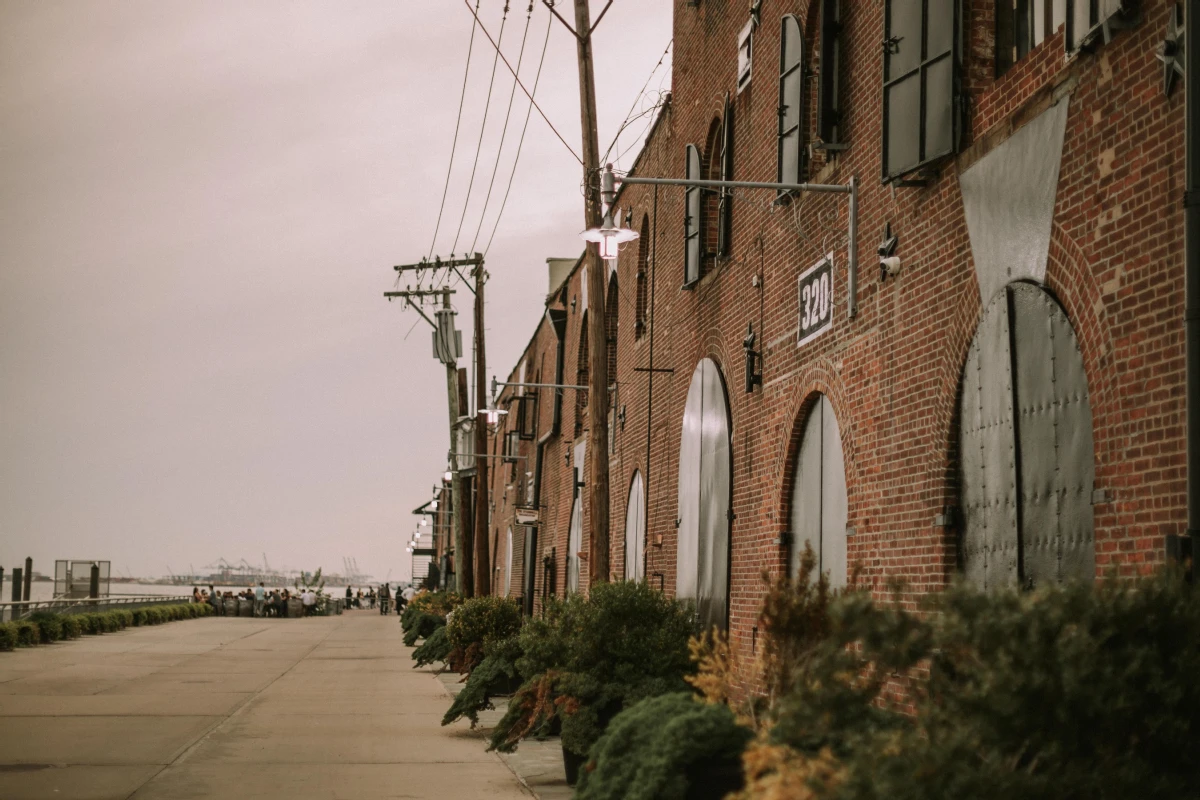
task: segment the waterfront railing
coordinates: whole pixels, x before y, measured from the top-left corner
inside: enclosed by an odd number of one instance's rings
[[[49,600],[0,602],[0,623],[23,618],[39,611],[45,611],[62,614],[101,612],[119,608],[132,609],[155,605],[172,604],[191,602],[191,596],[167,595],[121,595],[95,598],[58,598]]]

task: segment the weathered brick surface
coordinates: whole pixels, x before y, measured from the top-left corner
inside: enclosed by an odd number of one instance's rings
[[[1095,509],[1097,572],[1139,573],[1164,560],[1163,536],[1183,531],[1185,516],[1183,285],[1183,92],[1164,97],[1154,49],[1163,35],[1170,2],[1143,1],[1140,24],[1090,52],[1065,59],[1061,30],[1000,77],[995,78],[992,2],[964,1],[964,86],[970,100],[962,145],[925,188],[894,188],[881,182],[883,2],[842,2],[845,28],[843,72],[846,152],[813,158],[808,178],[825,184],[860,179],[858,316],[846,317],[846,200],[840,196],[810,195],[788,206],[764,192],[736,193],[731,258],[711,265],[696,287],[683,288],[683,190],[629,186],[617,201],[649,235],[624,247],[618,270],[616,408],[625,418],[615,424],[611,466],[612,572],[623,575],[626,496],[635,469],[648,482],[646,576],[670,592],[675,588],[678,458],[683,407],[692,373],[701,357],[713,358],[724,374],[732,422],[733,486],[731,629],[747,654],[763,588],[761,575],[783,570],[793,464],[807,410],[819,392],[829,396],[841,429],[849,500],[849,559],[874,586],[902,577],[911,599],[944,586],[957,571],[956,531],[933,525],[943,507],[958,505],[958,402],[961,371],[982,310],[957,175],[1062,96],[1069,106],[1046,282],[1076,328],[1087,374],[1094,430],[1096,488],[1107,496]],[[673,96],[635,170],[643,176],[680,176],[687,142],[701,147],[736,80],[736,35],[746,19],[745,4],[676,0]],[[775,180],[779,19],[785,12],[798,15],[808,38],[809,69],[816,71],[816,3],[763,0],[751,85],[735,98],[735,179]],[[536,592],[543,593],[542,554],[555,547],[559,594],[565,583],[566,540],[573,493],[570,459],[577,407],[569,390],[563,399],[561,433],[545,440]],[[835,253],[834,330],[798,348],[796,276],[827,252]],[[573,383],[584,307],[578,268],[551,306],[568,311],[564,379]],[[544,318],[526,350],[527,375],[553,382],[557,339]],[[903,272],[881,284],[873,252],[887,222],[900,239]],[[498,536],[511,522],[516,490],[508,467],[495,473],[493,530]],[[763,387],[744,394],[742,338],[752,323],[763,355]],[[648,329],[635,336],[639,260],[648,268]],[[522,593],[523,529],[515,525],[513,595]],[[550,430],[550,393],[543,390],[538,435]],[[656,370],[651,401],[649,363],[652,340]],[[533,457],[534,443],[525,442],[521,454]]]

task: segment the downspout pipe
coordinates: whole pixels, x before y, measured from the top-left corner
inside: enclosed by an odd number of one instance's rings
[[[1185,47],[1185,82],[1186,101],[1185,120],[1186,158],[1185,177],[1185,282],[1186,394],[1187,445],[1187,530],[1191,554],[1183,553],[1184,558],[1195,553],[1195,544],[1200,537],[1200,46],[1196,46],[1192,33],[1200,19],[1200,0],[1187,0],[1186,10],[1187,40]]]

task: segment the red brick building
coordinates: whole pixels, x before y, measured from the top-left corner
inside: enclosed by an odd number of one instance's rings
[[[1144,572],[1165,558],[1165,537],[1185,529],[1183,181],[1184,97],[1164,91],[1163,64],[1156,56],[1175,3],[1055,0],[902,0],[733,3],[675,0],[673,90],[633,171],[635,175],[859,185],[857,290],[851,313],[846,196],[629,186],[618,195],[619,216],[642,237],[624,246],[608,291],[611,397],[611,561],[615,577],[642,578],[697,601],[704,619],[728,626],[747,653],[763,589],[761,574],[788,570],[808,540],[837,584],[857,567],[868,582],[903,578],[914,595],[939,589],[957,575],[986,586],[1034,585],[1103,574]],[[589,520],[580,447],[586,440],[586,391],[506,389],[500,400],[512,409],[491,441],[513,460],[493,473],[491,526],[499,590],[527,600],[586,586]],[[578,263],[560,284],[552,280],[544,314],[509,382],[586,385],[585,281]],[[756,383],[747,386],[747,334],[752,331]],[[879,248],[897,260],[881,279]]]

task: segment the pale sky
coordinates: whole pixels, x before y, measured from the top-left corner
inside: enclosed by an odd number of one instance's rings
[[[394,287],[393,265],[417,260],[428,252],[448,163],[472,20],[466,4],[449,0],[281,2],[277,0],[0,0],[0,565],[8,570],[31,555],[38,571],[52,573],[54,559],[109,559],[115,574],[164,575],[226,559],[338,572],[346,555],[378,578],[403,579],[410,567],[403,545],[442,471],[448,443],[443,367],[432,358],[428,327],[381,293]],[[507,375],[537,323],[546,286],[546,256],[578,256],[583,216],[580,165],[534,112],[502,223],[489,255],[488,374]],[[602,151],[632,106],[647,107],[655,98],[638,96],[671,38],[671,3],[616,0],[594,37]],[[477,32],[458,152],[437,251],[448,253],[462,212],[495,50]],[[554,22],[537,101],[577,153],[581,143],[575,40]],[[500,63],[459,252],[474,240],[513,82]],[[528,104],[518,90],[488,215],[476,249],[483,249],[505,187]],[[530,87],[550,14],[540,3],[534,9],[521,75]],[[515,67],[528,3],[512,2],[502,48]],[[482,0],[480,14],[494,38],[499,30],[502,0]],[[469,358],[470,293],[455,296]],[[646,90],[670,89],[669,56]],[[620,149],[633,145],[649,118],[633,124]]]

